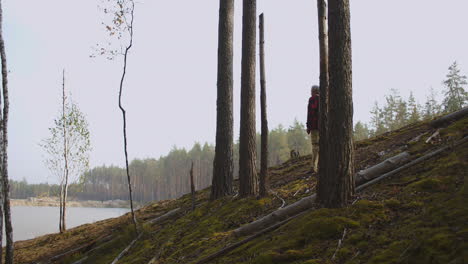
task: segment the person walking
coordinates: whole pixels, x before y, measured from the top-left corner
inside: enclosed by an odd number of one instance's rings
[[[319,88],[317,85],[313,85],[311,91],[311,97],[309,98],[307,114],[307,133],[310,134],[312,146],[312,174],[318,171],[319,146],[319,132],[318,128],[319,110]]]

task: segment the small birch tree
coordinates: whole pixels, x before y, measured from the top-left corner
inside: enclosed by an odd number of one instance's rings
[[[58,177],[60,184],[60,203],[59,230],[62,234],[66,229],[66,204],[68,193],[68,187],[70,183],[77,180],[79,176],[89,168],[89,157],[91,149],[90,135],[88,127],[88,122],[76,103],[71,100],[71,96],[66,97],[65,86],[65,75],[63,72],[62,99],[62,107],[60,115],[54,119],[54,125],[49,128],[50,136],[42,141],[40,145],[44,150],[46,154],[44,161],[45,164],[54,176]]]

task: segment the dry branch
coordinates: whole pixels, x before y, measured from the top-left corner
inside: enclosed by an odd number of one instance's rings
[[[130,250],[133,246],[141,237],[143,233],[141,231],[140,233],[125,249],[115,258],[111,264],[115,264]]]
[[[278,195],[275,191],[271,190],[270,191],[271,193],[280,200],[282,201],[282,205],[278,208],[280,209],[282,208],[286,205],[286,201]]]
[[[84,260],[85,262],[88,258],[88,256],[86,256],[82,258],[81,259],[75,262],[72,263],[74,264],[80,264],[84,263]]]
[[[285,224],[290,221],[308,212],[309,211],[303,211],[303,212],[296,215],[290,217],[282,221],[264,229],[259,232],[240,241],[225,248],[194,263],[195,264],[204,264],[216,258],[220,257],[233,250],[254,239],[264,234],[274,230]]]
[[[92,247],[97,244],[103,243],[110,241],[113,237],[113,235],[109,235],[102,238],[97,239],[91,242],[72,249],[58,255],[54,256],[51,258],[45,261],[37,262],[40,263],[52,263],[57,261],[61,259],[74,254],[78,252],[84,251],[86,249],[91,248],[93,249],[86,252],[86,254],[88,254],[93,251],[94,251],[103,246],[102,244],[99,246],[95,248],[93,248]],[[83,260],[85,259],[80,259],[80,260],[74,263],[72,264],[77,264],[82,262],[78,262]]]
[[[331,259],[332,260],[334,260],[338,251],[341,247],[345,237],[347,233],[347,229],[345,228],[343,232],[342,238],[340,239],[339,239],[337,247]]]
[[[440,129],[438,129],[429,137],[428,138],[425,142],[426,144],[430,143],[433,139],[440,135]]]

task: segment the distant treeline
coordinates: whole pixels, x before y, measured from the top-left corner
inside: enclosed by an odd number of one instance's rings
[[[132,185],[134,189],[134,201],[143,202],[176,198],[189,192],[190,185],[189,178],[189,169],[193,160],[194,170],[195,186],[197,190],[210,186],[213,170],[214,146],[207,143],[203,144],[195,143],[193,147],[189,150],[174,147],[167,156],[163,156],[158,159],[136,159],[131,162],[129,167],[132,177]],[[385,102],[381,107],[376,102],[371,112],[371,121],[369,125],[358,121],[355,125],[354,134],[355,140],[361,140],[390,131],[421,120],[427,120],[441,114],[455,111],[467,105],[468,96],[464,88],[467,84],[467,77],[460,74],[456,62],[449,67],[449,72],[444,83],[443,99],[440,103],[436,97],[436,93],[432,87],[423,106],[417,103],[412,93],[405,99],[399,95],[399,90],[392,89],[389,94],[385,96]],[[79,182],[69,186],[69,196],[77,199],[88,200],[101,200],[128,199],[127,179],[124,169],[116,166],[100,166],[92,169],[81,176]],[[296,120],[289,128],[285,128],[281,125],[269,132],[269,166],[275,166],[288,160],[292,150],[298,151],[301,155],[310,154],[311,144],[303,123]],[[24,181],[11,181],[12,198],[22,198],[46,196],[57,196],[59,192],[59,185],[37,184],[30,184]],[[238,173],[239,146],[237,142],[234,146],[234,172],[236,178]],[[257,135],[257,161],[260,161],[260,135]]]
[[[468,102],[468,94],[465,89],[468,84],[466,76],[461,74],[458,65],[455,61],[450,67],[445,79],[442,83],[444,87],[442,91],[443,100],[440,103],[437,99],[437,92],[431,87],[425,101],[424,105],[418,104],[415,99],[412,92],[410,92],[409,98],[405,100],[396,89],[391,89],[389,94],[385,96],[385,102],[381,107],[376,101],[372,110],[370,111],[371,115],[371,120],[369,125],[362,122],[356,122],[354,129],[354,136],[356,140],[366,139],[386,132],[394,130],[415,122],[423,120],[428,120],[438,115],[456,111],[466,106]]]
[[[202,144],[196,142],[190,150],[174,147],[167,156],[163,156],[158,159],[134,159],[129,166],[132,177],[132,185],[134,189],[134,200],[140,202],[145,202],[176,198],[189,192],[190,185],[189,178],[189,171],[192,160],[194,164],[194,170],[195,186],[197,190],[205,188],[211,185],[214,153],[214,146],[208,143]],[[128,200],[127,178],[124,169],[116,166],[100,166],[92,169],[81,176],[79,182],[69,186],[69,197],[83,200],[110,200],[117,199]],[[269,132],[269,166],[280,164],[289,159],[291,150],[297,151],[302,155],[310,153],[310,140],[306,132],[304,125],[296,120],[290,128],[285,128],[281,125]],[[38,184],[29,184],[25,181],[11,181],[12,198],[21,199],[30,197],[51,196],[57,196],[60,190],[58,185]],[[236,178],[238,171],[238,142],[234,146],[234,170]],[[257,148],[260,149],[260,135],[258,135]],[[260,152],[258,151],[258,161]]]

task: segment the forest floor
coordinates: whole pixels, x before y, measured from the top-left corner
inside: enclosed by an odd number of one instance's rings
[[[283,263],[323,264],[328,263],[468,263],[468,144],[456,146],[431,159],[409,168],[358,193],[348,207],[340,209],[314,208],[273,231],[265,234],[208,263],[254,263],[258,264]],[[262,199],[230,197],[214,201],[209,201],[209,188],[196,192],[196,209],[192,212],[190,194],[177,199],[158,202],[145,206],[136,212],[138,221],[142,226],[142,236],[118,263],[194,263],[226,247],[244,239],[233,234],[233,230],[277,210],[283,203],[290,204],[315,192],[317,175],[310,174],[310,156],[303,156],[270,169],[270,186],[275,194]],[[110,263],[135,237],[129,213],[121,217],[102,221],[73,228],[62,234],[53,234],[15,243],[15,263]],[[440,137],[428,144],[424,141],[436,131],[423,121],[355,144],[356,151],[355,161],[356,171],[376,164],[403,151],[408,151],[413,159],[440,147],[454,142],[468,135],[468,116],[440,130]],[[181,209],[178,213],[167,219],[153,223],[149,221],[176,208]]]

